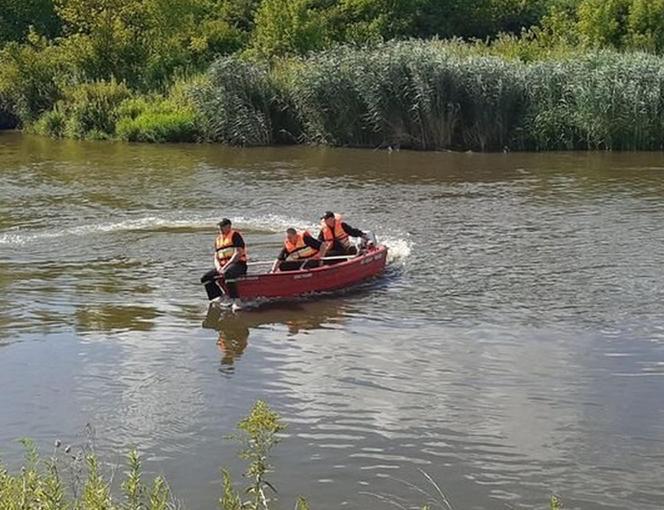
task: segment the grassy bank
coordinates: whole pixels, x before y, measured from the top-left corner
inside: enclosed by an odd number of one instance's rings
[[[25,464],[14,474],[0,464],[0,510],[174,510],[188,507],[173,495],[166,480],[161,475],[146,481],[138,453],[134,450],[129,452],[124,468],[106,465],[100,461],[89,446],[73,448],[56,441],[52,455],[47,458],[40,457],[32,441],[23,440],[26,450]],[[276,506],[276,490],[267,478],[274,468],[270,463],[271,450],[280,442],[280,433],[286,428],[280,416],[261,401],[257,401],[247,416],[238,425],[234,437],[242,447],[238,455],[248,463],[243,475],[246,485],[239,491],[228,471],[222,470],[218,508],[222,510],[270,510]],[[427,496],[428,502],[420,507],[424,510],[431,508],[453,509],[445,494],[429,476],[423,472],[430,490],[417,489],[418,493]],[[375,495],[386,507],[403,506],[387,494]],[[300,496],[293,504],[294,510],[309,510],[309,503]],[[112,489],[115,470],[124,472],[117,492]],[[562,509],[559,500],[552,496],[547,507],[551,510]]]
[[[232,56],[216,60],[205,75],[174,83],[164,94],[134,94],[123,83],[101,81],[65,88],[55,105],[37,118],[31,128],[39,134],[80,138],[114,138],[132,141],[205,141],[248,146],[299,143],[378,148],[388,147],[427,150],[445,149],[486,151],[519,150],[661,150],[664,146],[664,57],[641,53],[623,53],[607,50],[583,53],[562,53],[554,57],[530,62],[506,56],[507,49],[458,42],[412,41],[386,43],[370,48],[341,47],[303,57],[264,61]]]
[[[210,141],[243,145],[309,143],[347,146],[461,150],[662,149],[662,55],[664,51],[664,0],[484,0],[464,3],[457,0],[94,0],[7,0],[0,16],[0,128],[16,127],[51,136],[152,142],[175,141]]]

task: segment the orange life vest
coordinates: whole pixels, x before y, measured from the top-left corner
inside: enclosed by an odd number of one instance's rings
[[[304,240],[304,236],[311,236],[307,231],[298,232],[293,243],[286,239],[284,245],[287,255],[286,260],[289,261],[311,258],[317,254],[318,250],[307,245]]]
[[[233,237],[237,231],[231,230],[226,234],[220,233],[215,240],[215,250],[217,259],[222,266],[233,256],[239,247],[233,245]],[[247,252],[245,247],[244,252],[238,260],[242,262],[247,262]]]
[[[351,246],[349,236],[342,227],[342,218],[340,214],[335,214],[335,223],[333,228],[330,228],[324,220],[322,221],[321,226],[324,241],[328,243],[336,241],[345,249]]]

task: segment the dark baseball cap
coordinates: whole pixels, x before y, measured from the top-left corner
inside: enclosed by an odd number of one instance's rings
[[[227,218],[223,218],[218,224],[219,227],[230,226],[231,224],[231,220]]]
[[[334,218],[335,216],[333,212],[331,211],[326,211],[324,215],[320,218],[325,220],[330,218]]]

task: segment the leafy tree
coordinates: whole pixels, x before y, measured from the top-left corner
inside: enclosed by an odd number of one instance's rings
[[[27,38],[31,26],[40,34],[51,38],[58,34],[60,27],[60,21],[56,14],[52,0],[0,0],[0,45],[8,41],[24,42]]]
[[[417,36],[422,37],[437,36],[446,38],[453,37],[470,37],[483,39],[488,37],[492,37],[502,32],[520,33],[523,29],[527,29],[538,22],[547,11],[551,0],[535,0],[531,1],[513,0],[423,0],[417,8],[416,31]]]
[[[664,0],[633,0],[628,17],[628,40],[630,46],[637,48],[656,52],[660,52],[664,51]]]
[[[629,12],[630,0],[583,0],[578,7],[578,29],[581,41],[585,46],[595,48],[607,47],[622,48],[627,32],[627,20]]]
[[[334,40],[340,42],[350,42],[362,44],[399,37],[415,35],[415,23],[418,10],[425,4],[424,0],[343,0],[336,2],[332,2],[325,10],[326,22]]]
[[[301,54],[308,51],[320,49],[324,46],[325,38],[320,12],[313,10],[310,0],[263,0],[256,16],[256,26],[253,36],[252,47],[260,56],[275,56]]]

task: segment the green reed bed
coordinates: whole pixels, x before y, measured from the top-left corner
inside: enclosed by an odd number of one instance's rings
[[[622,150],[661,149],[664,145],[664,58],[640,53],[597,52],[529,63],[478,53],[477,46],[462,52],[458,42],[451,44],[436,40],[391,42],[369,49],[342,47],[306,57],[272,63],[252,63],[233,56],[220,59],[210,68],[208,87],[194,94],[196,107],[207,121],[205,132],[208,140],[241,145],[260,145],[297,142],[344,146],[495,151],[505,150],[609,149]]]

